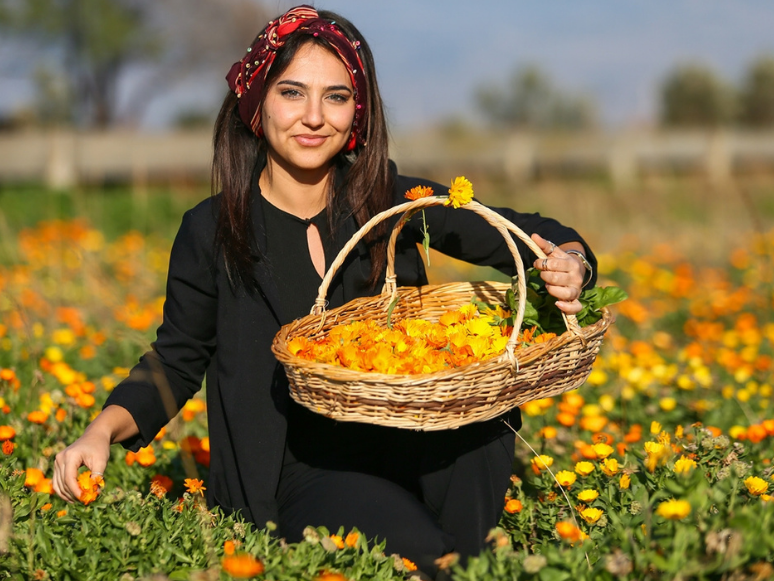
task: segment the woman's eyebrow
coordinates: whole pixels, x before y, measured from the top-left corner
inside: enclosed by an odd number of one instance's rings
[[[304,83],[288,79],[277,81],[277,85],[288,85],[305,89],[308,89],[308,85]],[[352,93],[352,89],[345,85],[334,85],[326,87],[326,91],[347,91]]]

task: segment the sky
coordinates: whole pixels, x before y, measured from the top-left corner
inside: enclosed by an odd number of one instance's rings
[[[505,83],[516,68],[535,63],[563,90],[595,99],[603,125],[614,128],[648,125],[657,118],[658,87],[672,68],[688,62],[706,64],[731,83],[739,83],[752,60],[765,54],[774,55],[774,2],[767,0],[440,0],[314,0],[315,7],[336,11],[354,23],[371,45],[389,120],[394,130],[419,128],[453,117],[480,121],[474,97],[477,88]],[[225,87],[221,74],[212,74],[192,80],[150,104],[142,121],[146,128],[163,127],[180,109],[217,109]],[[0,78],[0,111],[6,111],[29,98],[31,91],[30,83],[20,76]],[[296,3],[283,0],[268,0],[264,3],[277,14]]]

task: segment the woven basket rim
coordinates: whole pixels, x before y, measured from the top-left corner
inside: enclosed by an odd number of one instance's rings
[[[286,366],[291,366],[304,372],[321,377],[327,377],[326,371],[333,371],[337,377],[331,381],[341,382],[350,381],[387,385],[392,384],[399,385],[405,383],[418,384],[431,383],[447,376],[464,374],[468,371],[489,367],[497,368],[506,363],[510,365],[507,351],[486,360],[423,374],[388,374],[376,372],[355,370],[333,364],[308,360],[291,354],[287,347],[288,337],[294,330],[310,321],[333,317],[335,326],[335,317],[338,312],[351,309],[353,304],[371,302],[376,304],[387,301],[391,298],[382,294],[355,299],[319,315],[311,314],[298,319],[282,327],[275,337],[272,346],[272,350],[279,361]],[[603,333],[613,321],[613,315],[608,307],[603,307],[601,320],[580,329],[582,334],[578,335],[569,330],[542,343],[515,350],[517,365],[526,365],[539,358],[544,354],[579,337],[582,341],[586,338],[597,334],[601,329]],[[493,290],[506,290],[511,288],[511,284],[495,281],[471,281],[425,285],[418,287],[397,287],[398,296],[415,293],[425,294],[448,287],[469,285],[472,292],[477,287],[489,286]]]

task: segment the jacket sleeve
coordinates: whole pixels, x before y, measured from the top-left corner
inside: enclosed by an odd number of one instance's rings
[[[468,210],[439,206],[425,209],[431,247],[451,257],[481,266],[491,266],[511,276],[516,275],[516,267],[512,256],[501,234],[482,217]],[[528,235],[536,233],[558,245],[576,240],[583,245],[587,259],[593,268],[593,278],[588,285],[593,286],[596,278],[597,265],[594,254],[578,232],[538,213],[521,213],[509,208],[489,208],[509,220]],[[403,195],[407,190],[417,185],[431,186],[436,194],[445,194],[448,188],[436,183],[420,179],[398,176],[396,183],[396,204],[406,201]],[[526,245],[513,235],[525,268],[530,268],[537,256]],[[403,229],[418,243],[422,242],[421,219],[413,218]]]
[[[128,410],[139,427],[139,435],[122,442],[124,447],[134,451],[149,444],[158,432],[202,386],[203,377],[215,349],[217,305],[217,290],[213,269],[214,222],[209,211],[210,205],[203,203],[185,214],[171,251],[162,324],[157,331],[157,339],[130,372],[129,376],[112,390],[104,406],[119,405]]]

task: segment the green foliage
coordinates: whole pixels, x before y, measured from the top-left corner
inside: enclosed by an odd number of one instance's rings
[[[694,128],[699,127],[717,127],[730,124],[734,120],[736,103],[733,90],[715,75],[713,71],[701,65],[686,65],[677,68],[669,74],[661,89],[661,122],[668,127]]]
[[[147,25],[148,9],[141,4],[119,0],[32,0],[21,2],[3,0],[0,27],[17,35],[35,39],[47,49],[58,47],[64,56],[61,62],[38,64],[36,79],[43,95],[37,104],[43,121],[68,123],[88,114],[96,126],[106,126],[113,121],[117,82],[126,64],[147,60],[158,54],[159,43]]]
[[[774,57],[766,56],[755,61],[748,71],[741,90],[741,120],[743,124],[753,128],[769,128],[774,127]]]
[[[521,329],[537,328],[534,337],[544,333],[554,333],[559,335],[567,330],[560,311],[555,305],[557,299],[548,294],[545,283],[540,276],[540,271],[531,267],[527,272],[527,292],[524,316]],[[579,325],[583,327],[593,324],[602,318],[602,309],[625,300],[628,296],[622,288],[610,286],[583,290],[578,300],[582,304],[582,309],[576,316]],[[509,289],[505,294],[506,307],[513,314],[507,318],[499,319],[495,316],[495,323],[513,327],[519,304],[517,296],[513,289]],[[477,305],[480,311],[493,310],[495,306],[473,299],[473,303]]]
[[[514,72],[507,86],[481,89],[476,97],[481,112],[493,126],[500,128],[511,128],[541,130],[576,130],[587,129],[593,126],[595,122],[594,105],[587,99],[568,94],[555,87],[550,79],[537,67],[531,66]]]

